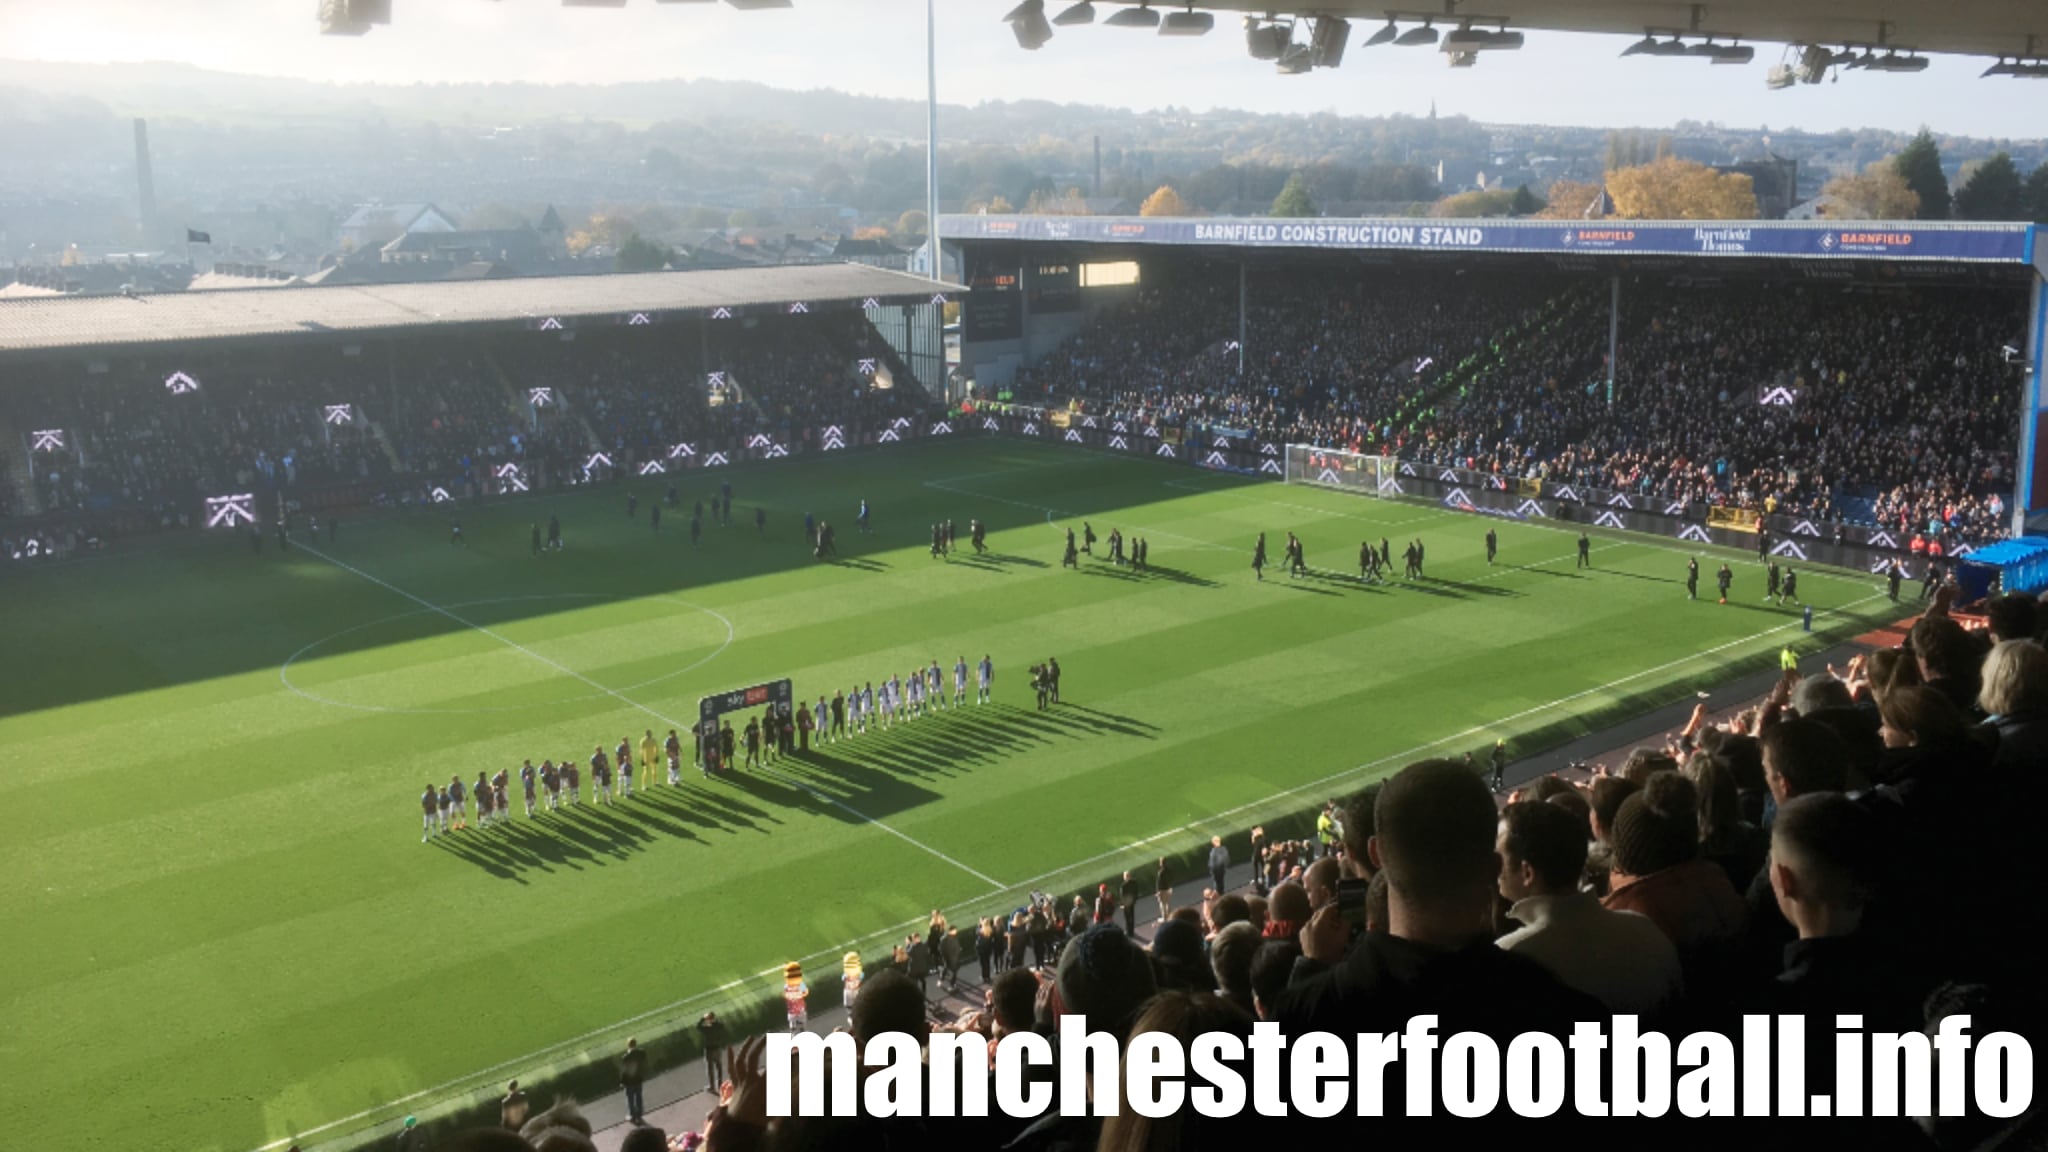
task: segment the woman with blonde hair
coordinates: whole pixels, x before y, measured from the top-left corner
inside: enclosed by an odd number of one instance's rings
[[[2048,763],[2048,650],[2029,640],[2007,640],[1996,645],[1984,660],[1978,704],[1989,716],[1982,727],[1995,731],[1999,739],[1994,764],[2006,770],[2035,770]]]

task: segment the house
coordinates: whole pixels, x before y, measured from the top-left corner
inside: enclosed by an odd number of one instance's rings
[[[340,225],[339,242],[342,247],[353,250],[380,248],[399,236],[414,233],[451,233],[459,230],[454,220],[432,204],[413,203],[391,205],[373,204],[360,206]]]
[[[516,229],[465,231],[410,231],[396,237],[381,247],[379,256],[384,262],[441,261],[464,263],[480,261],[504,263],[520,267],[531,267],[547,261],[546,245],[540,232],[529,226],[523,225]]]

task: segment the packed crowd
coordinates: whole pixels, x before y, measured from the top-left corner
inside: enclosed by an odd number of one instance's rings
[[[2004,535],[2004,495],[2012,485],[2017,382],[1997,351],[2019,323],[2015,301],[2002,294],[1958,290],[1870,295],[1778,286],[1720,289],[1641,287],[1625,293],[1624,329],[1611,406],[1596,351],[1605,349],[1605,311],[1592,311],[1531,347],[1518,365],[1442,408],[1414,452],[1435,462],[1693,501],[1864,522],[1972,543]],[[1789,393],[1789,406],[1761,402]]]
[[[842,963],[846,1025],[857,1041],[898,1032],[923,1045],[938,1030],[997,1040],[1016,1032],[1052,1037],[1074,1013],[1122,1044],[1146,1032],[1250,1034],[1255,1021],[1274,1021],[1284,1036],[1402,1032],[1415,1017],[1437,1016],[1439,1032],[1570,1037],[1576,1022],[1634,1013],[1645,1031],[1739,1033],[1742,1014],[1804,1017],[1806,1085],[1836,1084],[1836,1016],[1860,1015],[1864,1031],[1932,1037],[1964,1015],[1973,1036],[2008,1030],[2038,1040],[2048,1004],[2027,942],[2044,908],[2031,863],[2026,800],[2048,763],[2048,606],[2024,595],[1994,599],[1981,633],[1950,619],[1944,593],[1901,645],[1804,677],[1789,671],[1765,699],[1717,723],[1701,708],[1683,728],[1578,782],[1542,776],[1498,801],[1469,761],[1427,760],[1322,811],[1312,840],[1271,842],[1253,830],[1251,884],[1228,887],[1229,848],[1212,839],[1200,902],[1176,907],[1170,862],[1064,897],[1035,891],[1024,905],[956,927],[939,912],[872,968],[855,952]],[[760,1039],[727,1049],[722,1025],[705,1066],[719,1099],[700,1130],[633,1136],[645,1149],[1008,1148],[1033,1151],[1241,1148],[1246,1139],[1385,1140],[1403,1131],[1388,1119],[1245,1117],[1257,1130],[1181,1114],[1150,1120],[1125,1107],[1107,1118],[1058,1109],[1034,1118],[768,1118]],[[1576,1148],[1755,1144],[1810,1148],[1814,1139],[1933,1152],[1983,1147],[2007,1125],[1979,1108],[1927,1117],[1639,1122],[1617,1128],[1573,1123],[1574,1103],[1546,1123]],[[957,990],[979,968],[981,1007],[952,1018],[931,1009],[930,985]],[[808,1026],[809,982],[792,964],[784,988],[792,1030]],[[588,1128],[555,1144],[536,1137],[529,1121],[530,1148],[588,1149]],[[1405,1100],[1401,1069],[1387,1071],[1386,1100]],[[1158,918],[1144,942],[1136,920],[1156,899]],[[1467,1118],[1463,1135],[1496,1132]]]
[[[64,429],[68,450],[35,457],[34,481],[41,513],[73,523],[119,523],[125,528],[190,526],[199,517],[201,496],[247,491],[284,496],[346,488],[380,504],[424,501],[435,490],[497,492],[497,467],[517,462],[528,484],[573,484],[596,478],[585,468],[594,450],[609,453],[617,467],[662,456],[677,441],[730,452],[759,431],[783,441],[830,423],[871,428],[926,403],[916,383],[892,372],[893,389],[875,388],[859,363],[890,364],[888,349],[863,319],[818,318],[816,323],[786,319],[709,336],[648,328],[589,334],[573,343],[538,332],[489,342],[446,337],[404,340],[345,356],[335,349],[194,356],[177,366],[129,361],[92,371],[81,365],[24,370],[0,395],[0,412],[13,427]],[[740,386],[711,401],[706,359]],[[0,490],[0,517],[22,510]],[[530,404],[532,388],[553,389],[547,404]],[[348,405],[346,419],[332,419],[330,406]],[[192,383],[172,389],[173,370]]]
[[[2014,463],[2017,379],[1997,351],[2022,324],[2015,293],[1974,289],[1856,292],[1775,283],[1721,288],[1644,282],[1626,286],[1612,403],[1605,384],[1609,311],[1604,290],[1562,278],[1403,272],[1399,275],[1305,274],[1251,278],[1246,368],[1238,372],[1236,278],[1194,278],[1146,288],[1019,375],[1012,394],[1022,404],[1065,406],[1169,425],[1231,426],[1259,436],[1720,505],[1866,523],[1971,544],[2004,535]],[[1764,404],[1782,388],[1790,405]]]

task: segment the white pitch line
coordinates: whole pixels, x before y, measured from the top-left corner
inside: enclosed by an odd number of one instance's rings
[[[302,544],[302,550],[461,624],[473,629],[566,675],[583,682],[626,705],[657,719],[675,729],[690,727],[496,632],[396,586],[378,577]],[[817,799],[827,802],[985,883],[1000,887],[1000,882],[950,856],[839,800],[819,792],[798,781],[770,772],[780,779]]]

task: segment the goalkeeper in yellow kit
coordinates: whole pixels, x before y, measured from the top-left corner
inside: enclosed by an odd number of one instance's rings
[[[651,729],[647,729],[639,746],[640,759],[642,770],[642,779],[648,782],[649,788],[659,777],[657,773],[659,749]]]

